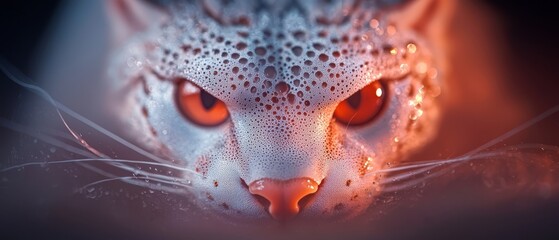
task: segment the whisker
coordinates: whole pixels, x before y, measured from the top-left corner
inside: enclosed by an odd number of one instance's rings
[[[35,85],[24,82],[18,79],[18,77],[30,81],[28,78],[8,63],[2,59],[0,59],[0,69],[13,81],[21,86],[30,90],[45,99],[55,107],[56,111],[66,128],[80,144],[98,157],[109,158],[109,157],[92,147],[82,138],[75,133],[66,122],[60,111],[61,110],[66,113],[85,124],[93,128],[125,146],[150,159],[162,163],[169,162],[154,155],[127,141],[77,113],[60,103],[56,101],[43,89]],[[119,168],[133,172],[138,172],[139,170],[130,168],[117,163],[109,163],[112,165]],[[154,176],[151,174],[143,171],[139,171],[144,175],[156,177],[167,177],[165,176]],[[103,175],[107,176],[105,172],[99,169],[95,172],[104,172]],[[197,172],[191,171],[192,174],[199,175]],[[89,154],[83,154],[87,157],[91,157]]]
[[[418,168],[429,167],[434,166],[438,166],[466,161],[482,158],[492,157],[493,156],[497,156],[501,154],[501,152],[488,152],[490,153],[485,153],[467,156],[464,156],[456,158],[440,160],[433,160],[416,164],[405,165],[389,168],[382,169],[370,172],[370,174],[374,174],[385,173],[400,171]]]
[[[90,156],[92,155],[88,152],[63,142],[57,139],[41,133],[30,130],[26,127],[22,125],[9,121],[3,118],[0,118],[0,126],[11,130],[17,132],[33,137],[51,145],[79,155],[86,156]]]
[[[26,79],[24,75],[12,66],[10,65],[2,59],[0,59],[0,67],[6,76],[13,81],[19,85],[37,94],[45,99],[54,106],[55,106],[55,110],[61,121],[66,128],[73,137],[83,146],[90,151],[99,156],[102,154],[92,147],[81,137],[72,130],[69,126],[65,119],[62,115],[58,107],[57,108],[57,103],[52,96],[43,89],[35,85],[21,81],[16,75],[19,75],[19,78]],[[26,80],[30,81],[29,79]]]
[[[59,160],[53,161],[33,162],[29,162],[8,167],[0,170],[0,172],[5,172],[16,169],[22,168],[28,166],[34,166],[41,165],[41,166],[53,164],[79,163],[80,162],[111,162],[128,163],[144,165],[163,167],[172,169],[180,171],[191,171],[190,169],[178,167],[173,165],[164,164],[155,162],[142,161],[122,159],[111,159],[89,158],[85,158],[83,159],[79,159]]]
[[[422,168],[420,172],[414,172],[414,174],[405,173],[404,176],[398,175],[386,178],[379,183],[386,186],[382,191],[391,192],[400,191],[417,186],[429,179],[437,177],[449,172],[451,170],[460,165],[456,163],[452,163],[449,165],[440,164],[426,171]],[[535,159],[535,156],[542,156],[540,152],[535,155],[533,153],[529,153],[523,150],[536,150],[557,153],[559,153],[559,147],[539,144],[522,144],[508,147],[504,147],[485,156],[479,155],[473,155],[475,158],[464,160],[463,161],[478,159],[505,161],[527,161],[530,159]],[[425,175],[417,179],[413,179],[408,181],[399,181],[413,176],[417,176],[422,173],[426,173],[430,175]],[[441,170],[429,172],[437,167],[448,167]],[[548,170],[552,171],[554,170],[550,169]]]
[[[358,112],[354,113],[348,122],[345,127],[345,128],[346,133],[348,129],[350,125],[350,124],[357,114],[357,113]]]
[[[98,156],[100,156],[100,152],[90,146],[70,128],[62,116],[60,112],[61,111],[69,115],[87,125],[95,129],[101,133],[116,141],[134,151],[152,160],[163,163],[168,161],[161,158],[129,142],[81,115],[75,112],[61,103],[54,100],[50,94],[38,86],[21,81],[20,78],[28,81],[32,81],[3,59],[0,58],[0,68],[4,74],[14,82],[23,87],[28,89],[42,97],[54,106],[59,116],[66,127],[75,138],[83,145]]]
[[[510,151],[515,150],[537,149],[544,150],[551,150],[559,152],[559,147],[550,145],[536,144],[521,144],[512,146],[504,147],[491,152],[474,154],[475,155],[465,156],[449,159],[434,160],[418,162],[403,163],[402,165],[395,167],[382,169],[370,172],[370,174],[388,173],[418,168],[428,167],[433,166],[435,167],[443,165],[468,161],[479,159],[485,159],[491,157],[502,156],[505,154],[510,154]],[[405,174],[399,177],[404,178],[418,174],[419,174],[425,171],[423,168],[415,172],[410,172]]]
[[[140,164],[156,166],[160,166],[169,168],[192,174],[198,177],[202,175],[190,169],[185,168],[167,161],[166,163],[155,162],[151,162],[138,160],[126,160],[110,158],[105,156],[101,159],[106,159],[106,162],[118,168],[132,172],[136,172],[143,175],[150,175],[155,178],[157,176],[152,175],[147,172],[121,165],[113,164],[116,163],[136,163]],[[81,155],[86,157],[90,157],[90,159],[99,159],[86,152],[76,148],[70,146],[71,148],[87,154],[80,154]],[[167,178],[167,176],[160,175],[157,177]],[[71,152],[78,154],[76,151],[72,150]],[[67,146],[64,150],[69,150]],[[60,142],[58,141],[53,141],[53,143]],[[57,146],[59,145],[54,145]]]
[[[39,87],[35,85],[24,82],[19,80],[15,75],[20,75],[21,79],[25,79],[23,73],[17,71],[17,70],[2,59],[0,59],[0,67],[3,72],[13,81],[23,87],[37,94],[45,99],[54,106],[57,114],[65,127],[69,132],[78,142],[82,146],[97,156],[107,158],[109,157],[91,146],[69,126],[65,119],[62,115],[60,111],[56,101],[46,91]],[[11,72],[6,68],[11,68]],[[31,80],[27,79],[29,81]]]
[[[439,164],[429,165],[428,166],[414,171],[406,172],[392,176],[383,179],[378,183],[383,184],[393,183],[395,182],[404,180],[418,175],[424,173],[429,173],[429,171],[433,170],[438,167],[442,167],[447,165],[447,164],[451,164],[453,165],[447,167],[450,169],[454,168],[457,164],[463,161],[467,161],[477,159],[487,159],[487,157],[491,157],[498,156],[498,154],[490,154],[483,156],[469,157],[465,157],[458,159],[453,159],[452,162],[448,162],[445,164],[443,163]],[[387,171],[385,172],[389,172],[391,171]],[[402,170],[397,170],[400,171]]]
[[[76,154],[93,159],[98,159],[99,156],[93,154],[62,142],[58,140],[40,133],[34,132],[28,130],[24,127],[18,124],[8,121],[4,119],[0,118],[0,126],[2,126],[15,131],[23,133],[36,138],[72,153]],[[167,180],[171,180],[175,179],[172,177],[161,175],[156,175],[137,169],[111,161],[105,161],[115,167],[131,172],[142,175],[149,176],[156,178],[162,178]],[[180,168],[182,172],[187,172],[192,174],[195,176],[200,176],[200,174],[190,169],[182,168],[179,166],[162,163],[153,162],[153,164],[161,164],[161,166],[165,166],[173,168]],[[87,168],[107,177],[113,177],[116,176],[107,172],[92,166],[88,166]],[[85,164],[78,162],[81,166],[85,166]],[[110,159],[112,158],[106,157],[101,158],[104,159]],[[136,163],[138,163],[142,161],[136,161],[130,160]]]
[[[406,190],[413,187],[417,186],[421,183],[423,183],[427,180],[433,178],[438,177],[448,172],[446,171],[437,171],[439,172],[434,172],[422,178],[413,180],[408,182],[400,182],[400,184],[391,186],[385,187],[381,190],[384,192],[396,192]],[[383,184],[387,184],[385,183],[380,183]]]
[[[559,112],[559,105],[556,106],[540,114],[534,118],[514,128],[494,139],[484,144],[477,148],[472,150],[465,154],[463,155],[471,155],[486,149],[522,131],[536,124],[546,118],[558,112]]]
[[[130,184],[145,187],[152,187],[152,185],[143,182],[135,181],[131,181],[130,177],[122,178],[93,166],[81,163],[90,162],[107,162],[114,166],[124,170],[126,170],[146,177],[135,176],[136,179],[149,179],[154,181],[177,185],[177,178],[153,174],[126,166],[113,164],[114,162],[140,164],[165,167],[181,171],[191,172],[198,176],[199,174],[189,169],[179,167],[173,165],[155,162],[140,161],[136,160],[114,159],[109,158],[105,159],[93,158],[87,159],[78,159],[36,162],[29,162],[1,169],[0,172],[6,172],[11,170],[33,165],[61,164],[66,163],[77,163],[86,168],[103,176],[108,177],[111,179],[118,179]],[[93,154],[75,147],[67,144],[49,136],[35,132],[29,130],[23,126],[9,121],[0,117],[0,126],[31,136],[72,153],[84,156],[93,156]],[[170,189],[166,189],[166,191],[171,192],[176,190]]]
[[[559,104],[532,119],[511,130],[507,131],[507,132],[481,146],[470,151],[464,154],[459,157],[454,159],[447,163],[459,164],[464,161],[469,159],[464,157],[470,157],[512,136],[529,127],[534,125],[544,119],[558,112],[559,112]],[[407,174],[400,177],[399,180],[402,180],[431,170],[437,167],[436,160],[431,160],[432,164],[431,163],[427,164],[425,168],[411,172]],[[425,167],[418,163],[417,167]],[[454,161],[458,159],[464,159],[461,161]],[[408,168],[416,168],[411,166]],[[376,173],[375,171],[370,173]],[[442,160],[443,162],[446,160]]]
[[[83,150],[67,144],[56,139],[43,134],[38,133],[30,131],[23,126],[9,121],[2,118],[0,118],[0,124],[2,127],[34,137],[42,141],[65,150],[69,152],[83,156],[92,156],[89,152]],[[108,172],[93,166],[88,165],[83,163],[76,163],[79,165],[91,171],[103,176],[108,177],[115,177],[117,176]]]
[[[128,183],[138,186],[147,188],[155,190],[162,190],[170,192],[176,192],[177,189],[175,189],[155,184],[144,181],[137,181],[140,180],[147,180],[171,185],[172,186],[187,188],[192,188],[190,181],[185,182],[187,183],[182,183],[174,181],[168,181],[139,176],[124,176],[122,177],[117,177],[106,179],[101,180],[90,183],[81,187],[78,191],[82,192],[87,189],[99,184],[115,181],[119,181],[128,180],[127,184]],[[185,189],[180,189],[180,193],[186,193]]]
[[[68,135],[67,131],[61,131],[53,129],[37,129],[37,131],[42,133],[53,137],[63,139],[61,140],[66,140],[79,144],[76,139],[72,136],[68,136]]]

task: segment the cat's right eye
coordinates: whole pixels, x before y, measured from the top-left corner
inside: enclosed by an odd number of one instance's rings
[[[386,95],[385,87],[381,81],[374,81],[343,101],[339,103],[334,113],[334,118],[338,121],[346,125],[360,125],[368,123],[377,117],[381,111]]]
[[[179,110],[188,120],[198,125],[206,127],[218,126],[228,119],[229,115],[226,105],[223,102],[189,81],[185,80],[179,82],[176,92],[176,99]]]

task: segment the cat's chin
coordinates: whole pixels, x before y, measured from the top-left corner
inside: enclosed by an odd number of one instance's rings
[[[311,223],[316,224],[321,223],[344,222],[348,222],[366,213],[366,207],[362,205],[356,206],[345,206],[343,210],[341,208],[335,211],[325,212],[318,212],[313,209],[310,209],[303,211],[293,218],[281,220],[275,219],[263,208],[257,213],[248,213],[237,211],[223,211],[223,208],[212,206],[200,206],[211,218],[217,220],[220,224],[229,225],[254,226],[272,226],[281,225],[283,226],[298,225],[302,223]],[[324,209],[320,206],[317,206],[316,209]]]

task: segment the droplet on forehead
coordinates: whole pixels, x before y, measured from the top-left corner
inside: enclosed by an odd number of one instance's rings
[[[290,89],[290,87],[286,82],[282,81],[277,84],[276,83],[275,89],[278,93],[283,94],[289,91]]]
[[[301,67],[299,66],[293,66],[291,69],[292,73],[296,76],[297,76],[299,75],[301,71]]]
[[[277,73],[275,67],[271,66],[267,66],[269,67],[266,67],[264,71],[264,75],[268,78],[273,78],[275,77]]]
[[[301,47],[297,46],[296,46],[291,49],[294,55],[297,56],[301,56],[303,49]]]

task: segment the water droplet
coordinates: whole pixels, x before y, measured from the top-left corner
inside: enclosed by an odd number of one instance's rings
[[[255,53],[260,56],[264,56],[266,53],[266,49],[263,47],[258,47],[255,49]]]
[[[292,48],[292,53],[293,51],[294,55],[299,56],[302,54],[303,49],[301,47],[297,46],[296,46]]]
[[[304,40],[305,36],[305,32],[301,31],[297,31],[293,33],[293,35],[297,40],[302,41]]]
[[[288,101],[290,104],[294,104],[295,102],[295,95],[293,94],[289,94],[287,97]]]
[[[332,54],[333,56],[337,58],[341,56],[340,52],[338,51],[334,51]]]
[[[417,48],[415,44],[411,43],[410,43],[408,44],[407,45],[407,49],[410,54],[414,54],[417,50]]]
[[[306,57],[314,57],[315,56],[315,52],[313,51],[307,51],[306,55],[308,56]]]
[[[247,46],[247,44],[243,42],[239,42],[236,46],[236,47],[238,50],[242,50],[246,48]]]
[[[277,84],[276,83],[275,89],[278,93],[282,94],[287,93],[290,89],[290,87],[286,82],[282,81]]]
[[[275,67],[271,66],[267,66],[269,67],[266,67],[264,71],[264,75],[268,78],[273,78],[275,77],[277,73]]]
[[[313,44],[313,47],[318,50],[320,51],[324,49],[324,45],[318,43],[314,43],[316,44]]]
[[[378,28],[380,24],[380,22],[376,19],[371,19],[369,22],[369,26],[372,28]]]

